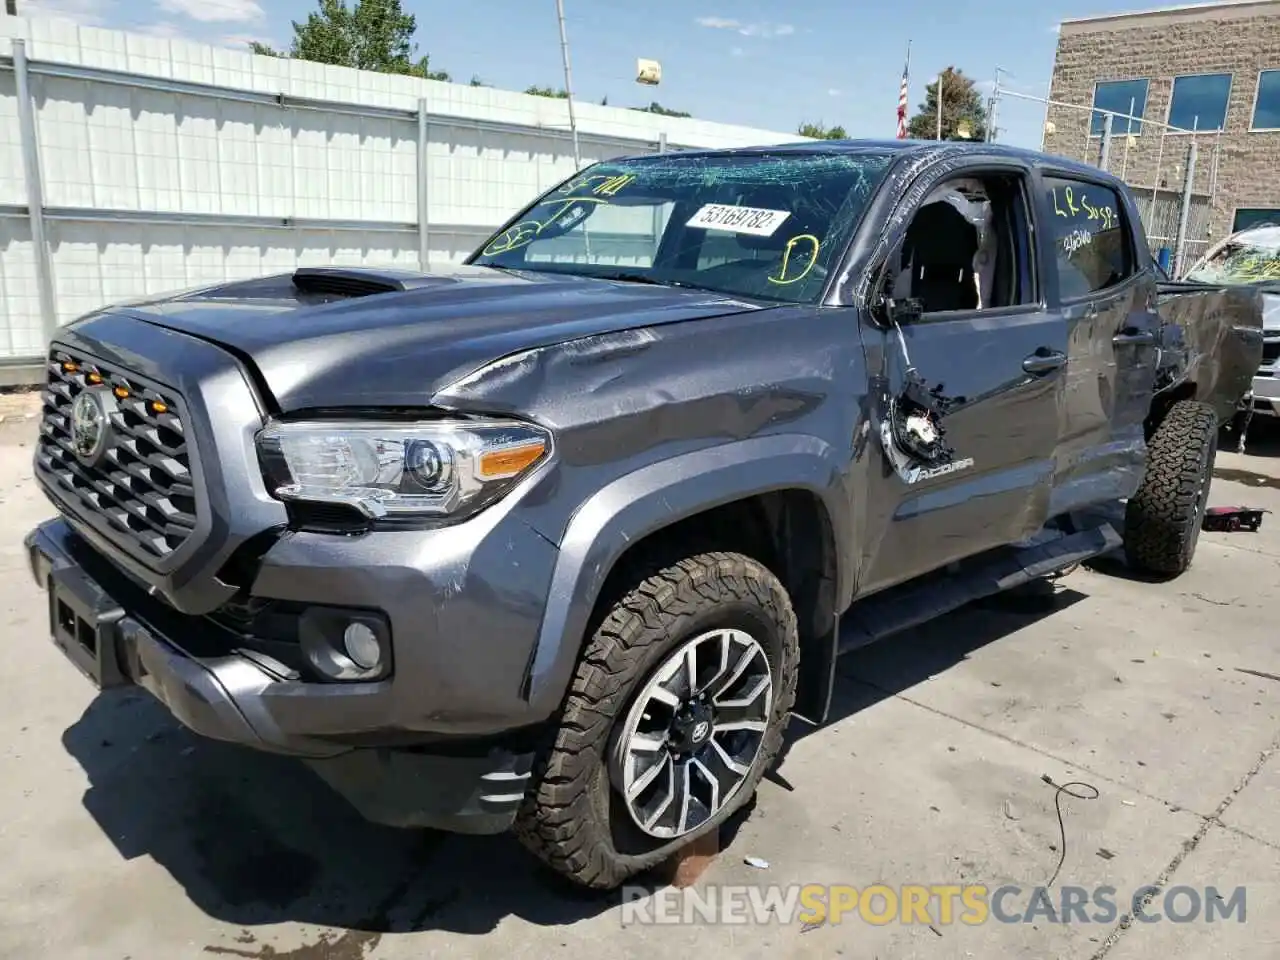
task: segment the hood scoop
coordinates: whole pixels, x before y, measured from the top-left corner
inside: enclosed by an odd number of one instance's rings
[[[292,275],[293,286],[299,293],[352,298],[368,296],[383,293],[401,292],[449,281],[445,278],[428,275],[417,271],[382,268],[338,267],[298,267]]]

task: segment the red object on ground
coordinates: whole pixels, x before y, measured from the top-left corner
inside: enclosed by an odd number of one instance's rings
[[[1211,507],[1206,510],[1202,528],[1206,530],[1232,532],[1244,529],[1255,532],[1260,528],[1263,514],[1272,512],[1266,509],[1236,506],[1232,507]]]

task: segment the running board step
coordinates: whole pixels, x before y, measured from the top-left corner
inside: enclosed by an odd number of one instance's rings
[[[1103,523],[1098,527],[1013,549],[1008,548],[971,561],[954,574],[937,574],[927,577],[925,582],[903,585],[857,602],[841,620],[838,650],[842,654],[949,613],[971,602],[992,596],[1119,548],[1123,541],[1110,523]]]

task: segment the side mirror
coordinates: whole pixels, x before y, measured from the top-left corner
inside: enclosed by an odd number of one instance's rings
[[[898,325],[906,324],[918,321],[924,314],[924,305],[922,300],[911,297],[898,299],[886,298],[884,302],[887,316],[891,323]]]

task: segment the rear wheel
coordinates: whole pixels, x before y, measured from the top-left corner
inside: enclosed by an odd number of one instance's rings
[[[1164,576],[1176,576],[1185,571],[1192,562],[1207,506],[1217,449],[1218,427],[1216,415],[1211,407],[1195,401],[1179,401],[1172,406],[1149,443],[1146,469],[1141,487],[1126,505],[1124,538],[1126,557],[1131,566],[1143,572]]]
[[[766,568],[744,555],[717,552],[697,555],[643,578],[614,606],[590,640],[577,668],[554,740],[541,759],[534,786],[517,819],[515,830],[524,845],[554,870],[581,885],[607,890],[661,861],[697,837],[716,829],[752,797],[761,777],[776,759],[795,695],[798,648],[796,618],[784,588]]]

